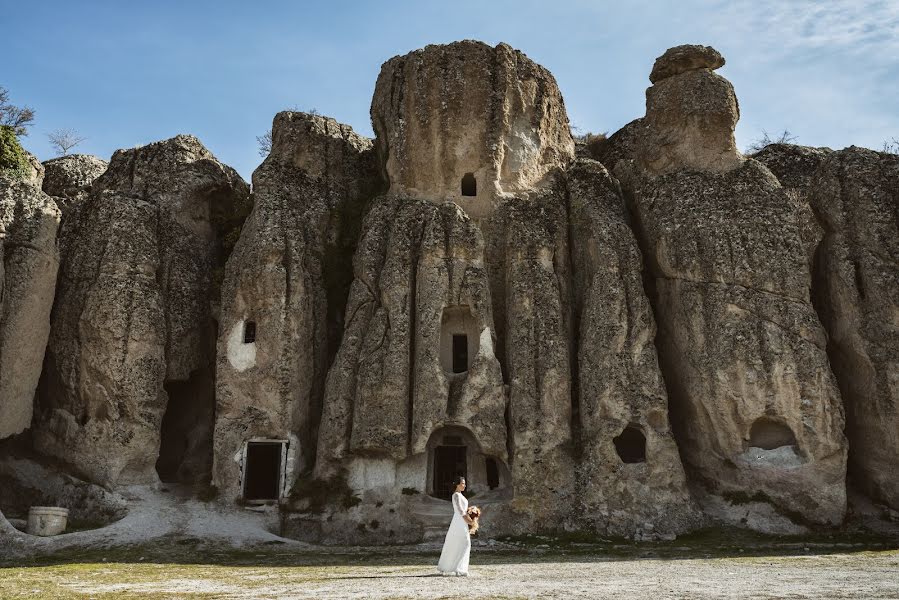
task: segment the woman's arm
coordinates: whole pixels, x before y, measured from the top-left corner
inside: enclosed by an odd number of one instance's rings
[[[461,507],[461,503],[456,496],[461,496],[461,493],[457,492],[452,495],[452,501],[454,509],[463,519],[467,523],[473,523],[472,519],[463,511]]]

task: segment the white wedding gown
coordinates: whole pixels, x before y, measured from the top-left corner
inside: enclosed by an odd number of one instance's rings
[[[452,495],[452,502],[454,513],[446,537],[442,552],[437,567],[440,572],[445,575],[468,575],[471,542],[468,530],[468,526],[463,517],[466,513],[468,506],[468,501],[461,493],[457,492]]]

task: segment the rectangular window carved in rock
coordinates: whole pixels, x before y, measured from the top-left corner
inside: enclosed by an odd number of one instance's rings
[[[243,468],[243,496],[246,501],[260,501],[277,500],[280,496],[280,492],[283,476],[285,443],[281,441],[247,442]]]
[[[248,321],[245,323],[244,334],[244,343],[254,343],[256,339],[256,321]]]
[[[452,361],[453,373],[465,373],[468,369],[468,337],[464,334],[454,334],[452,337]]]

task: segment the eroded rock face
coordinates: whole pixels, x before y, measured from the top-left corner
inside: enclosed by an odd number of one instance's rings
[[[81,214],[81,210],[90,194],[93,182],[107,170],[108,162],[91,155],[75,154],[48,160],[43,163],[45,171],[42,187],[43,191],[54,199],[62,214],[62,221],[58,237],[60,256],[68,255],[68,243],[72,238],[71,232],[75,230]]]
[[[43,163],[45,171],[42,188],[45,193],[51,196],[71,198],[89,189],[94,180],[105,172],[108,166],[108,162],[94,156],[82,154],[72,154],[49,160]]]
[[[393,479],[408,477],[406,487],[424,488],[425,453],[432,433],[448,426],[469,428],[475,435],[483,453],[506,462],[507,456],[504,414],[506,404],[500,365],[494,353],[495,337],[481,232],[454,203],[440,204],[392,195],[377,198],[363,226],[363,233],[354,263],[355,277],[348,302],[345,338],[328,377],[316,472],[321,477],[332,476],[351,455],[389,458],[400,464]],[[467,364],[455,366],[443,346],[452,343],[452,335],[465,335]]]
[[[682,45],[668,49],[662,56],[656,59],[649,77],[650,81],[655,84],[666,78],[682,74],[690,71],[702,69],[715,70],[725,65],[725,60],[719,52],[710,46],[694,45]]]
[[[894,469],[899,457],[899,312],[899,186],[899,157],[854,147],[837,152],[779,144],[767,147],[756,156],[777,175],[783,185],[797,191],[810,202],[824,229],[824,238],[816,253],[814,297],[816,307],[828,332],[831,364],[839,382],[846,409],[846,433],[849,439],[849,458],[852,481],[873,497],[895,508],[899,507],[899,486]]]
[[[575,505],[581,521],[593,529],[623,535],[685,531],[697,524],[699,512],[690,495],[677,447],[669,425],[667,394],[658,364],[655,345],[656,327],[653,312],[642,283],[642,260],[617,183],[600,164],[590,160],[579,160],[568,173],[568,183],[573,246],[574,291],[577,334],[579,450],[578,485]]]
[[[248,198],[248,187],[233,170],[220,164],[193,136],[179,136],[169,140],[115,153],[104,175],[95,181],[68,242],[69,250],[63,262],[52,319],[52,327],[40,392],[40,413],[34,444],[43,453],[61,458],[93,482],[105,484],[158,481],[156,470],[163,417],[169,402],[193,403],[196,411],[212,413],[212,389],[191,396],[169,397],[165,385],[172,382],[188,382],[209,372],[214,355],[215,326],[212,303],[218,298],[212,276],[221,258],[221,232],[216,228]]]
[[[30,157],[31,173],[23,179],[0,177],[0,439],[19,433],[28,428],[32,420],[33,402],[50,328],[49,317],[54,295],[59,259],[56,243],[61,214],[54,201],[40,190],[44,169],[34,157]]]
[[[654,84],[646,92],[646,114],[642,122],[643,129],[637,155],[641,167],[655,175],[687,169],[722,172],[739,167],[742,157],[735,145],[734,129],[739,117],[739,106],[731,83],[712,71],[723,64],[723,59],[713,48],[697,46],[680,46],[669,50],[657,60],[651,78]]]
[[[731,508],[709,501],[704,506],[728,520],[747,522],[755,528],[786,531],[800,522],[840,524],[845,511],[845,474],[846,446],[842,403],[826,354],[827,336],[811,303],[812,258],[821,234],[807,201],[783,189],[772,173],[757,161],[739,162],[737,154],[724,151],[732,146],[737,103],[729,83],[703,68],[663,78],[647,91],[647,128],[655,136],[669,124],[684,123],[666,130],[670,162],[647,160],[645,140],[635,162],[618,161],[616,170],[628,192],[650,278],[649,287],[659,325],[658,346],[671,404],[671,418],[688,472],[705,491],[733,503]],[[678,152],[693,148],[699,152],[688,157]]]
[[[313,465],[326,373],[340,343],[347,295],[352,275],[352,258],[367,203],[380,187],[372,142],[330,118],[284,111],[274,119],[272,152],[254,174],[255,205],[225,270],[217,368],[217,422],[215,434],[215,483],[227,499],[241,495],[240,472],[245,442],[255,439],[289,440],[285,490],[289,490],[295,478]],[[248,338],[248,325],[254,331]]]
[[[504,43],[493,48],[480,42],[464,41],[446,45],[435,45],[389,60],[383,66],[376,85],[371,111],[383,168],[394,193],[439,202],[451,199],[476,219],[488,214],[497,198],[524,193],[538,186],[549,171],[569,163],[575,151],[562,98],[554,79],[548,71]]]
[[[826,356],[827,337],[810,302],[810,257],[816,241],[813,220],[806,204],[784,192],[770,171],[753,161],[730,173],[678,173],[633,181],[632,198],[641,228],[642,243],[654,285],[661,358],[671,397],[671,413],[683,456],[695,478],[714,493],[735,501],[758,500],[771,503],[785,514],[797,514],[810,522],[838,524],[845,510],[845,445],[841,399]],[[786,428],[792,434],[772,448],[751,433],[758,421]],[[787,463],[775,461],[764,452],[784,445],[791,455]]]

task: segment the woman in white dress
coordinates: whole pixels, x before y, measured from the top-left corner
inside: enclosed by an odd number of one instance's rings
[[[452,504],[454,513],[446,536],[444,546],[437,567],[441,574],[451,576],[468,576],[469,560],[471,544],[468,525],[472,519],[467,515],[468,501],[462,493],[466,486],[464,477],[457,477],[454,481],[454,492],[452,496]]]

